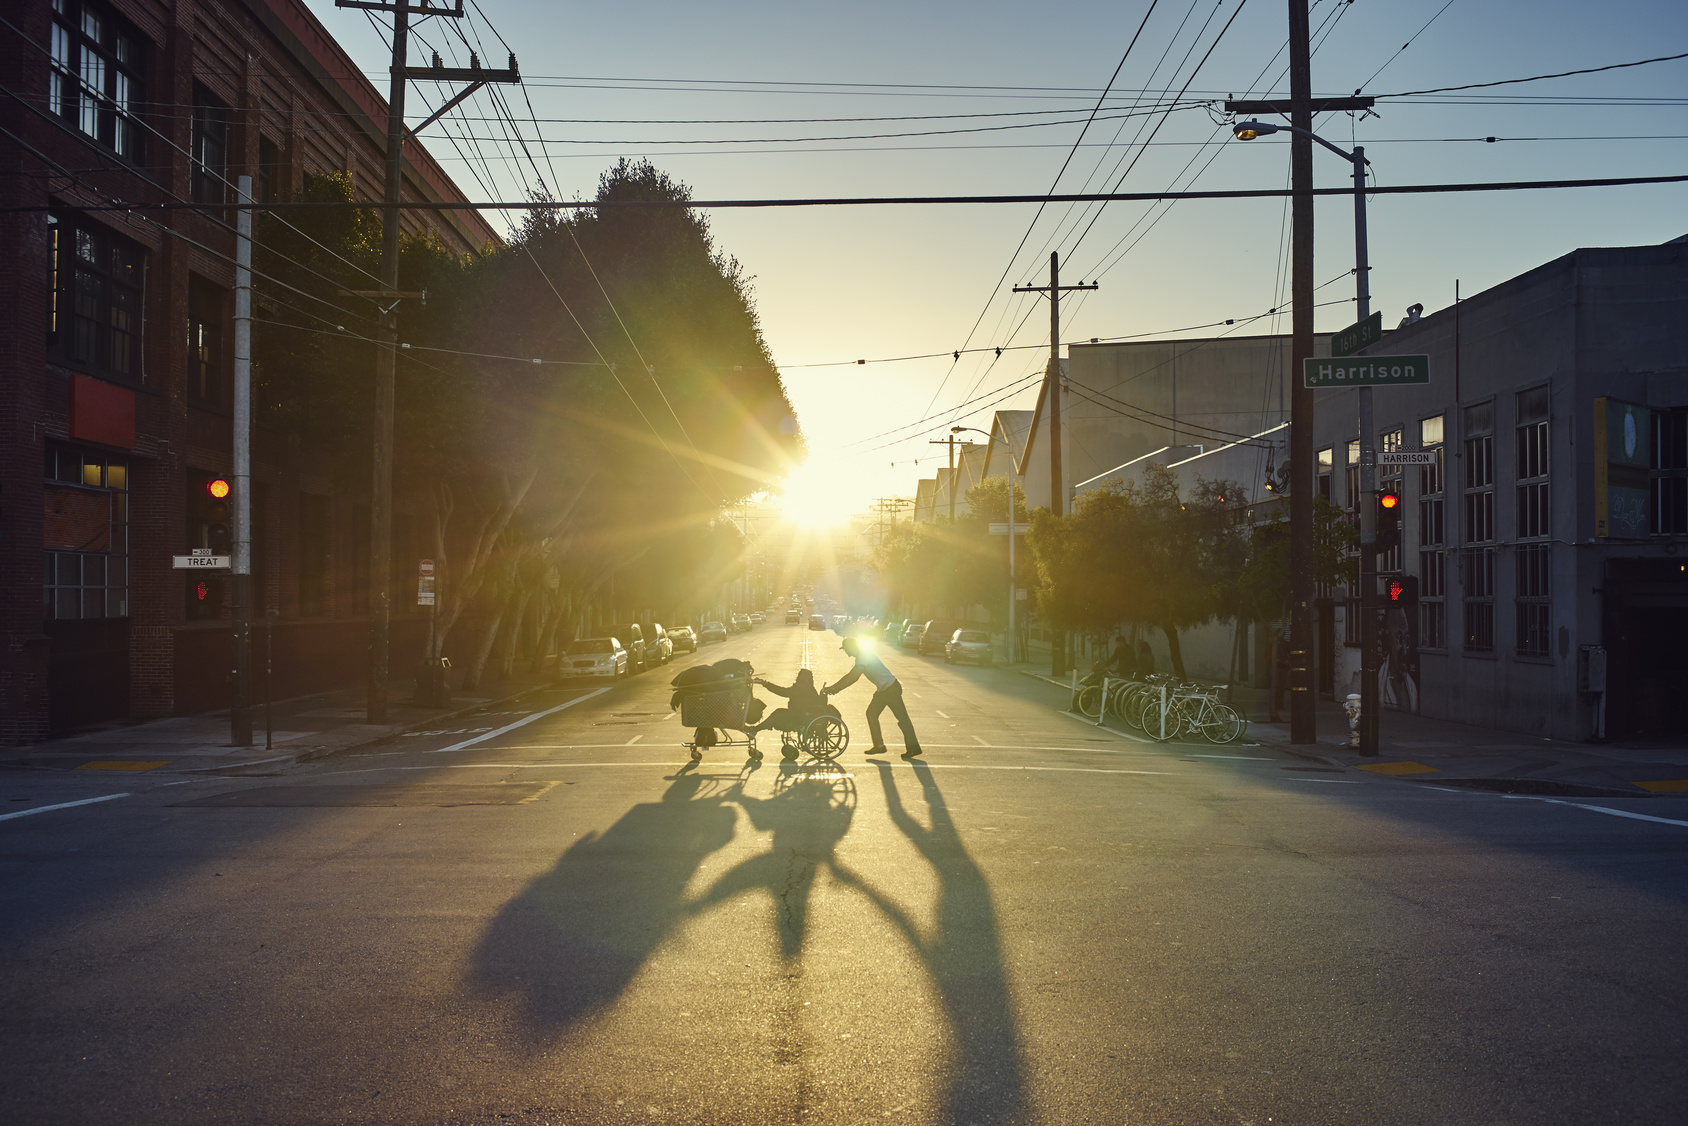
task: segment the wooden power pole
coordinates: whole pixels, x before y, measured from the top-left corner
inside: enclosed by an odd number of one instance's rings
[[[1062,291],[1095,290],[1100,287],[1095,283],[1073,285],[1064,287],[1060,285],[1058,252],[1052,252],[1050,258],[1050,283],[1045,287],[1021,286],[1014,287],[1014,292],[1035,292],[1047,294],[1051,302],[1050,355],[1042,390],[1043,399],[1049,411],[1051,473],[1050,496],[1050,511],[1056,517],[1064,514],[1066,500],[1063,474],[1060,395],[1063,388],[1060,373],[1060,295]],[[1066,675],[1066,631],[1056,631],[1051,640],[1052,657],[1051,672],[1054,676]]]
[[[412,78],[471,83],[416,128],[424,127],[487,83],[518,83],[520,78],[513,53],[507,70],[485,70],[472,53],[470,68],[446,68],[436,54],[431,67],[411,67],[406,64],[410,16],[460,18],[465,15],[463,0],[457,0],[455,8],[376,0],[335,0],[336,6],[386,12],[394,17],[383,204],[383,243],[379,292],[357,294],[371,298],[380,312],[382,341],[377,350],[371,525],[371,607],[370,662],[365,721],[385,724],[389,693],[389,633],[391,610],[391,542],[394,387],[398,332],[397,309],[399,301],[410,295],[398,291],[401,201],[406,83]]]

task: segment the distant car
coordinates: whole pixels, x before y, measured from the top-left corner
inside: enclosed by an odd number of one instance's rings
[[[946,644],[953,636],[956,630],[964,628],[965,622],[949,620],[932,620],[927,622],[918,644],[917,650],[920,655],[943,655]]]
[[[735,630],[742,632],[748,631],[753,627],[753,623],[751,619],[747,614],[741,613],[736,613],[731,616],[732,625]]]
[[[992,664],[994,655],[991,641],[988,633],[981,630],[957,629],[951,639],[945,646],[945,661],[951,664],[968,661],[984,666]]]
[[[672,659],[674,648],[669,634],[660,623],[651,623],[645,629],[646,635],[646,664],[654,666],[664,664]]]
[[[924,623],[910,623],[904,629],[900,643],[905,648],[918,648],[925,629]]]
[[[810,615],[808,629],[812,631],[823,631],[828,628],[825,620],[820,614]]]
[[[628,656],[628,667],[630,672],[643,672],[647,666],[647,646],[641,626],[637,623],[616,626],[616,637],[626,649]]]
[[[698,637],[689,626],[677,626],[667,631],[667,636],[673,647],[673,652],[687,652],[696,653],[698,646]]]
[[[727,640],[727,628],[721,621],[708,621],[702,624],[699,637],[702,642],[721,642]]]
[[[761,612],[753,612],[749,614],[750,620],[755,624],[763,624],[766,619],[765,614]]]
[[[831,617],[830,624],[836,630],[841,630],[847,626],[849,622],[848,616],[841,614],[836,614]]]
[[[581,639],[572,642],[558,667],[561,679],[586,678],[590,677],[614,679],[626,675],[629,665],[629,655],[615,637]]]
[[[800,608],[794,607],[787,609],[785,619],[786,624],[800,623],[802,620],[802,612]]]

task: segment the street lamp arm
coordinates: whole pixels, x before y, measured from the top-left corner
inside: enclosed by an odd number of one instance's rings
[[[1286,131],[1303,134],[1351,163],[1355,160],[1355,153],[1343,149],[1311,131],[1291,124],[1279,124],[1254,121],[1237,122],[1233,127],[1234,135],[1241,139],[1252,139],[1252,135],[1265,135],[1281,131]],[[1251,137],[1241,137],[1240,133],[1245,130],[1250,133]]]

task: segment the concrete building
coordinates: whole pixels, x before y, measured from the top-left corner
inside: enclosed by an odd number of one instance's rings
[[[1369,351],[1378,355],[1429,354],[1432,382],[1374,391],[1377,449],[1433,451],[1434,464],[1405,470],[1380,467],[1379,486],[1403,498],[1402,543],[1379,557],[1382,578],[1417,581],[1417,613],[1390,618],[1384,697],[1425,714],[1560,739],[1631,737],[1681,728],[1677,710],[1688,689],[1688,467],[1688,237],[1657,246],[1580,249],[1393,331]],[[1282,500],[1263,488],[1266,478],[1282,479],[1288,431],[1265,427],[1251,438],[1167,463],[1187,488],[1198,478],[1240,480],[1257,519]],[[1351,511],[1358,501],[1357,391],[1351,388],[1317,392],[1313,489]],[[1320,600],[1317,667],[1320,691],[1340,698],[1352,688],[1359,663],[1356,593],[1337,587]],[[1222,678],[1230,667],[1233,625],[1197,630],[1182,643],[1191,674]],[[1254,638],[1252,672],[1262,682],[1264,645]],[[1125,463],[1111,475],[1129,477],[1135,463]]]
[[[0,662],[0,742],[27,742],[64,728],[102,720],[183,714],[227,705],[230,630],[223,578],[172,571],[171,557],[197,545],[193,511],[205,480],[231,471],[232,302],[234,235],[226,220],[237,176],[251,175],[259,203],[288,199],[310,170],[348,173],[358,199],[382,197],[386,102],[300,0],[17,0],[0,32],[0,66],[11,94],[0,109],[0,164],[0,256],[10,265],[0,278]],[[285,434],[257,427],[254,437],[254,569],[258,619],[274,611],[278,695],[361,681],[365,675],[369,554],[368,457],[306,448]],[[474,211],[407,212],[406,230],[432,233],[457,253],[475,253],[498,239]],[[435,202],[466,199],[420,144],[406,146],[403,198]],[[414,574],[422,542],[400,494],[393,555],[399,590]],[[393,629],[394,676],[407,676],[424,621],[400,600]],[[116,202],[194,204],[201,210],[106,210]]]

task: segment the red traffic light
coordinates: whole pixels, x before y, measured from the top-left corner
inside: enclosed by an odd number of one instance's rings
[[[220,500],[228,497],[231,491],[230,482],[226,479],[218,477],[209,479],[205,485],[205,492],[213,498]]]
[[[1399,495],[1391,492],[1384,492],[1378,495],[1378,505],[1384,510],[1389,511],[1397,509],[1402,501]]]

